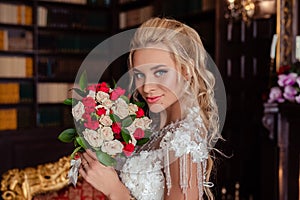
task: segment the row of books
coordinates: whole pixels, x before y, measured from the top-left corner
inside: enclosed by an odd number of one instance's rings
[[[145,7],[137,9],[130,10],[125,12],[120,12],[119,15],[119,28],[122,29],[127,28],[125,27],[130,27],[138,25],[142,23],[153,16],[154,12],[154,7],[152,6],[145,6]]]
[[[0,3],[0,23],[14,24],[27,25],[32,25],[32,7],[25,5],[18,5],[12,4]]]
[[[38,74],[39,78],[52,78],[64,80],[71,80],[73,81],[81,64],[82,60],[83,59],[77,59],[73,58],[69,59],[65,58],[64,59],[58,58],[54,58],[42,57],[39,59],[38,68]]]
[[[33,61],[32,57],[11,56],[10,56],[0,56],[0,78],[28,78],[33,77]]]
[[[187,14],[185,13],[193,13],[197,12],[213,10],[215,7],[215,0],[185,0],[187,1],[179,0],[164,0],[162,3],[162,8],[164,12],[165,15],[170,16],[183,16]]]
[[[37,102],[40,103],[61,103],[67,98],[72,96],[72,92],[70,90],[73,86],[73,84],[67,83],[39,83],[37,87]]]
[[[99,28],[105,29],[108,25],[109,18],[107,12],[98,12],[100,11],[87,12],[83,10],[75,10],[77,9],[72,10],[62,7],[54,7],[48,8],[43,6],[39,6],[38,9],[38,13],[37,18],[38,26],[44,27],[45,26],[51,27],[68,28]]]
[[[0,104],[10,104],[25,103],[29,103],[33,102],[34,95],[34,91],[33,84],[31,83],[0,83]]]
[[[47,0],[45,1],[52,2],[57,2],[66,3],[77,4],[81,4],[85,5],[83,4],[94,5],[110,5],[111,1],[112,0]]]
[[[33,48],[33,36],[32,32],[24,30],[12,29],[0,29],[0,50],[32,50]]]
[[[61,126],[68,127],[72,127],[74,124],[73,119],[70,108],[65,106],[54,106],[56,107],[50,106],[41,106],[43,107],[39,107],[37,114],[37,126],[42,127]]]
[[[87,4],[87,0],[47,0],[45,1],[52,2],[60,2],[65,3],[80,4]]]
[[[32,108],[10,108],[0,109],[0,131],[7,130],[14,130],[32,127],[35,123],[36,118],[37,120],[37,126],[40,127],[62,126],[67,127],[71,127],[74,125],[73,118],[71,113],[71,109],[69,107],[61,106],[55,106],[57,107],[49,106],[43,106],[38,108],[37,116],[35,116]]]
[[[72,33],[69,34],[65,33],[67,34],[56,36],[58,35],[40,35],[38,39],[38,48],[41,50],[49,50],[53,51],[60,52],[86,53],[95,47],[107,37],[104,35],[79,35]]]

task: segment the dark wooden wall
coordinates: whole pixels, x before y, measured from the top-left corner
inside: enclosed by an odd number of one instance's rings
[[[225,1],[218,1],[217,5],[216,40],[216,61],[223,78],[227,95],[227,115],[225,124],[222,134],[227,141],[220,144],[220,149],[224,151],[228,155],[233,155],[229,159],[220,157],[217,176],[218,187],[226,187],[228,194],[234,195],[234,188],[237,181],[240,185],[240,197],[246,199],[253,197],[255,199],[273,199],[272,189],[268,189],[268,183],[274,181],[273,170],[272,165],[274,161],[272,157],[276,148],[276,144],[268,140],[266,131],[261,122],[263,114],[263,103],[267,94],[269,74],[270,48],[273,35],[276,31],[276,17],[274,16],[268,19],[259,19],[251,22],[248,26],[240,22],[233,22],[231,28],[228,21],[224,19]]]

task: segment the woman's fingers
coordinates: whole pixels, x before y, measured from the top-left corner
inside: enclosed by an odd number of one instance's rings
[[[95,152],[91,151],[92,150],[88,149],[86,151],[89,156],[90,154],[91,158],[93,158],[94,160],[98,160],[98,159]]]

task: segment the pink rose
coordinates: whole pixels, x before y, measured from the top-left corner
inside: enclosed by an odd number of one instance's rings
[[[145,135],[143,130],[141,128],[137,128],[134,133],[133,135],[136,140],[138,140],[144,138],[144,134]]]
[[[97,130],[95,129],[99,128],[99,122],[95,120],[88,120],[88,121],[84,123],[84,126],[89,129],[93,130]]]
[[[111,100],[115,101],[116,100],[121,96],[125,94],[125,90],[119,87],[118,87],[112,91],[111,96],[110,95]]]
[[[86,97],[82,99],[82,103],[83,103],[85,107],[95,107],[96,104],[94,99],[91,97]]]
[[[94,91],[95,93],[97,85],[96,84],[92,84],[92,85],[87,86],[87,90]]]

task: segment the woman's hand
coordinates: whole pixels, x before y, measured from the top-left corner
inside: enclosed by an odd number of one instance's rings
[[[111,167],[107,167],[100,163],[97,158],[95,153],[90,150],[86,150],[86,152],[85,152],[80,155],[82,162],[79,172],[85,180],[89,183],[96,189],[102,192],[110,199],[130,199],[130,194],[128,190],[120,180],[115,170]]]

